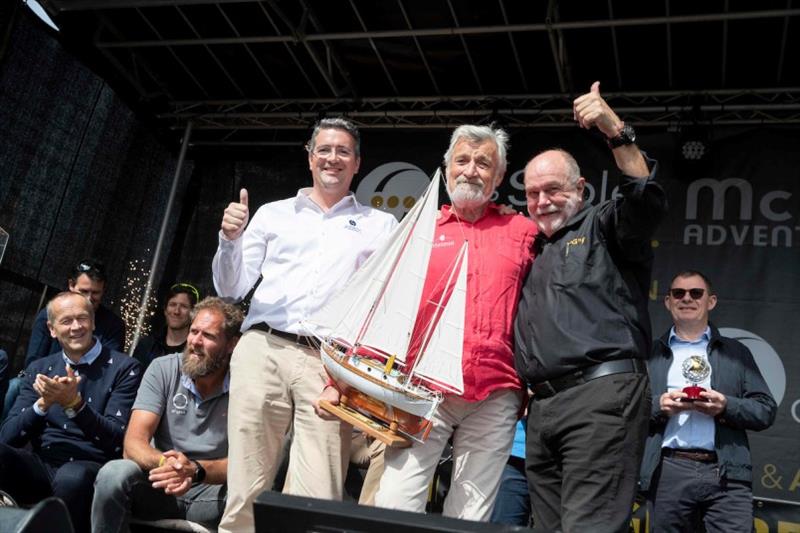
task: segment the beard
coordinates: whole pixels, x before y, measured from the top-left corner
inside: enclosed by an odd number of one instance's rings
[[[461,176],[456,179],[456,185],[451,191],[448,185],[447,191],[453,205],[461,209],[467,209],[476,208],[488,203],[490,196],[484,193],[485,183],[479,178],[471,183],[466,177]]]
[[[580,198],[571,196],[565,201],[564,205],[560,208],[552,204],[546,208],[537,210],[537,225],[542,232],[549,236],[561,229],[565,224],[578,210],[580,206]],[[557,217],[546,222],[541,221],[538,216],[556,212],[560,213]]]
[[[188,344],[182,356],[182,364],[181,368],[183,373],[193,380],[210,375],[222,368],[225,364],[227,360],[227,356],[222,352],[215,354],[210,354],[204,351],[195,352]],[[192,358],[193,352],[203,356],[199,358]]]

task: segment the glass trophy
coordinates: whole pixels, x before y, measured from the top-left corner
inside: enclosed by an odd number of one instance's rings
[[[701,399],[700,393],[706,390],[706,389],[697,385],[707,379],[712,369],[704,355],[693,355],[684,360],[682,367],[682,373],[688,385],[681,390],[687,395],[682,401],[695,401]]]

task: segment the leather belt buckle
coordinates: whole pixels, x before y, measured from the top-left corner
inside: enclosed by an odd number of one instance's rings
[[[681,458],[697,462],[709,463],[713,463],[717,461],[717,457],[716,452],[712,451],[696,450],[683,450],[679,449],[665,448],[662,453],[668,457],[672,457]]]

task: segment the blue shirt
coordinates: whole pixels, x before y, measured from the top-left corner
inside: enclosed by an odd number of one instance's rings
[[[683,411],[669,418],[665,429],[662,447],[680,449],[698,449],[715,450],[715,422],[713,417],[694,411]],[[681,389],[692,384],[683,376],[682,367],[685,360],[692,356],[702,356],[708,363],[707,348],[711,334],[710,327],[706,328],[705,332],[696,341],[686,341],[677,336],[673,327],[670,332],[668,343],[673,356],[667,377],[667,390]],[[710,389],[711,373],[697,385],[706,389]]]

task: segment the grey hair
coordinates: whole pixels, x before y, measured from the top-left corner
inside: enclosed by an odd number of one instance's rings
[[[94,308],[89,298],[80,293],[71,291],[64,291],[57,294],[47,303],[46,308],[47,321],[51,324],[54,324],[55,318],[54,302],[58,301],[70,296],[77,296],[83,298],[89,303],[88,307],[93,321],[94,319]]]
[[[509,145],[509,135],[501,128],[494,129],[488,126],[468,125],[461,125],[454,130],[451,136],[450,144],[444,155],[444,163],[446,168],[448,168],[456,144],[464,139],[474,143],[482,143],[488,140],[493,141],[497,147],[500,176],[504,175],[507,167],[507,153]]]
[[[315,125],[310,139],[306,145],[307,150],[310,152],[314,150],[316,143],[316,138],[320,131],[324,129],[336,129],[341,130],[347,133],[354,139],[355,147],[355,156],[360,158],[360,134],[356,125],[352,122],[342,117],[322,118]]]
[[[240,308],[233,304],[228,303],[217,297],[206,297],[194,306],[191,312],[191,316],[192,322],[202,310],[212,310],[221,314],[224,318],[223,330],[227,339],[234,338],[240,336],[240,331],[244,316]]]

